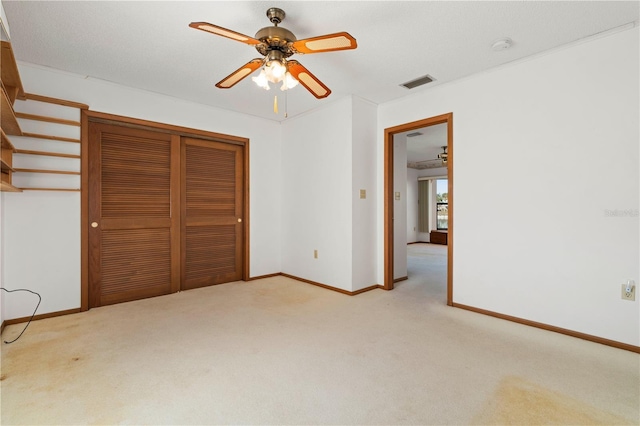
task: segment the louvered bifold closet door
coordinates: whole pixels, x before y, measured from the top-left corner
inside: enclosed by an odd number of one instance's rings
[[[243,150],[242,146],[187,138],[183,138],[182,149],[182,284],[182,289],[189,289],[239,280],[242,279],[242,238],[243,226],[242,222],[243,200]]]
[[[89,305],[94,307],[171,293],[179,289],[180,269],[179,237],[180,138],[169,134],[100,123],[90,123],[89,132],[89,243],[90,251],[89,274]]]

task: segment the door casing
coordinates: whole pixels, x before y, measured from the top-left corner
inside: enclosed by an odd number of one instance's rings
[[[447,123],[447,142],[448,162],[447,166],[449,215],[447,257],[447,305],[453,306],[453,234],[453,112],[432,117],[384,129],[384,282],[383,289],[388,290],[394,289],[394,228],[393,224],[394,200],[394,148],[393,137],[397,134],[443,123]]]

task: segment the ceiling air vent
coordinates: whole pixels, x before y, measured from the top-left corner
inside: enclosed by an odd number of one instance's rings
[[[420,77],[411,81],[402,84],[400,85],[408,89],[412,89],[419,86],[429,83],[435,80],[434,78],[428,75],[427,75]]]
[[[414,137],[419,136],[424,134],[418,131],[415,132],[411,133],[410,133],[405,136],[410,137]]]

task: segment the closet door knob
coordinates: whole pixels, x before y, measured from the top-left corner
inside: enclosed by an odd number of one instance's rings
[[[239,223],[243,221],[242,220],[241,218],[237,218],[239,219],[237,220]]]
[[[96,228],[98,227],[98,223],[96,222],[92,222],[91,225],[92,228]]]

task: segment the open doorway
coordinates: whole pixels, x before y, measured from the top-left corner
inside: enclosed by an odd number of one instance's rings
[[[442,167],[432,167],[433,173],[421,172],[428,182],[425,186],[431,186],[430,196],[434,200],[429,205],[428,223],[415,226],[415,240],[427,240],[443,238],[446,245],[446,261],[447,305],[453,305],[452,267],[453,247],[453,222],[452,218],[453,196],[453,154],[452,113],[450,113],[385,129],[384,220],[384,247],[385,263],[384,288],[390,290],[394,288],[394,282],[405,278],[396,276],[406,270],[407,261],[406,244],[411,237],[412,226],[407,227],[407,200],[402,198],[407,196],[407,191],[397,189],[407,185],[407,169],[407,165],[419,161],[423,163],[439,161]],[[434,137],[440,132],[442,136],[436,151],[424,152],[419,153],[425,158],[420,159],[407,148],[408,135],[420,136],[414,133],[429,133]],[[447,191],[443,192],[442,183],[446,184]],[[421,144],[409,144],[418,147]],[[438,199],[438,188],[441,194]],[[396,157],[395,152],[401,153]]]

